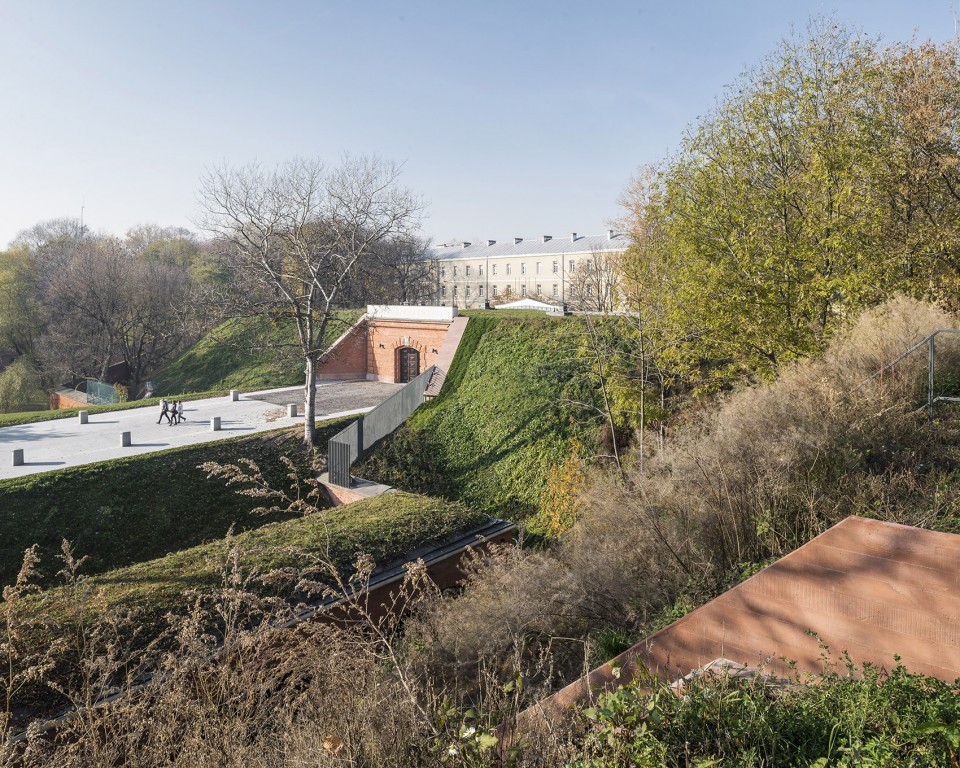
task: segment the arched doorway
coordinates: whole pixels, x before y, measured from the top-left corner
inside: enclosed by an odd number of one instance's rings
[[[417,349],[409,347],[403,347],[398,350],[397,367],[397,375],[395,379],[396,383],[406,383],[413,380],[420,372],[420,354]]]

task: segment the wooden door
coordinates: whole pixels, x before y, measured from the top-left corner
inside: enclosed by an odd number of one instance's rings
[[[398,383],[406,383],[414,379],[420,372],[420,356],[418,350],[406,347],[399,350],[399,375],[396,379]]]

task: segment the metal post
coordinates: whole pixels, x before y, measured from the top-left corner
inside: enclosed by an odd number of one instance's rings
[[[935,347],[935,334],[932,334],[929,338],[928,373],[928,398],[927,409],[928,421],[932,422],[933,418],[934,394]]]

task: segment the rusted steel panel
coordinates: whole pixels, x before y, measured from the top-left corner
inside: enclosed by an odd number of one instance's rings
[[[837,664],[845,651],[858,665],[866,662],[891,668],[896,654],[910,670],[949,681],[960,678],[960,536],[861,518],[850,517],[748,580],[658,632],[541,703],[535,712],[556,715],[572,704],[589,699],[596,691],[621,684],[634,675],[638,661],[667,679],[675,679],[721,656],[749,666],[768,660],[769,670],[782,675],[790,669],[783,659],[796,663],[796,671],[817,674],[823,671],[823,641]],[[612,674],[612,664],[623,668],[619,679]]]

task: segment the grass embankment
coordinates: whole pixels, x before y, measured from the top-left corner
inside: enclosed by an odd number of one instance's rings
[[[46,584],[59,569],[58,555],[63,538],[71,542],[77,556],[88,556],[83,572],[96,573],[150,559],[226,535],[231,525],[239,532],[283,518],[275,516],[266,518],[252,512],[258,505],[255,499],[236,494],[221,481],[207,479],[199,464],[209,461],[230,464],[245,456],[259,463],[267,480],[277,487],[287,487],[286,469],[279,459],[287,455],[306,471],[313,460],[303,444],[299,427],[282,430],[49,472],[0,482],[0,584],[9,584],[16,576],[25,549],[37,543],[42,560],[40,572]],[[318,425],[320,446],[348,422],[342,418]]]
[[[300,355],[296,329],[292,324],[271,323],[268,318],[237,318],[225,321],[155,376],[156,393],[164,394],[187,391],[243,389],[252,390],[303,384],[303,361]],[[362,310],[339,310],[326,330],[323,345],[328,347],[359,318]]]
[[[537,512],[550,468],[563,460],[570,451],[571,437],[590,444],[592,428],[564,404],[577,382],[569,370],[558,375],[557,359],[576,355],[576,340],[581,333],[581,318],[528,315],[521,318],[499,316],[485,311],[470,319],[440,396],[422,407],[355,469],[357,474],[402,488],[459,500],[472,507],[515,520],[525,519]]]
[[[345,579],[349,577],[357,553],[369,554],[379,565],[405,558],[406,554],[430,542],[438,542],[478,526],[489,518],[457,503],[401,492],[395,492],[251,530],[90,577],[84,585],[97,594],[97,599],[88,602],[102,612],[120,606],[146,611],[146,622],[158,621],[167,612],[180,613],[189,609],[190,600],[185,598],[186,592],[212,590],[224,586],[224,569],[233,548],[239,553],[237,564],[244,573],[266,574],[279,569],[309,570],[319,556],[333,563]],[[272,586],[260,589],[289,594],[289,578],[265,581]],[[62,597],[62,587],[47,592],[46,604],[53,605]]]

